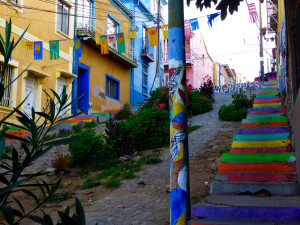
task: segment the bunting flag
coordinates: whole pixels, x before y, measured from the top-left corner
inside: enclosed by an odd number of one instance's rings
[[[100,36],[95,36],[95,39],[96,45],[101,45],[100,38]]]
[[[216,17],[217,17],[221,14],[219,11],[218,13],[214,13],[214,14],[207,15],[208,21],[209,22],[207,22],[210,28],[212,28],[212,23]]]
[[[136,31],[130,31],[130,36],[131,40],[132,38],[136,38]]]
[[[33,50],[34,56],[34,60],[42,60],[43,58],[43,42],[41,41],[37,41],[33,43],[34,47],[34,52]]]
[[[125,39],[124,34],[123,32],[121,33],[116,34],[117,42],[117,48],[119,53],[126,53]]]
[[[74,40],[72,39],[67,41],[69,42],[68,43],[69,47],[74,47]]]
[[[190,23],[191,25],[192,31],[199,29],[198,19],[196,18],[192,19],[190,19]]]
[[[249,17],[250,24],[251,23],[256,23],[258,19],[258,15],[256,9],[255,3],[246,4],[248,5]]]
[[[80,40],[81,39],[78,38],[74,39],[75,56],[77,57],[81,57],[82,56],[81,49],[81,45]]]
[[[115,34],[109,34],[111,35],[107,35],[108,41],[110,43],[116,44],[114,43],[116,43],[116,39]]]
[[[49,40],[50,56],[50,60],[58,60],[59,58],[59,40],[51,40],[50,42]]]
[[[154,27],[150,28],[148,30],[149,41],[149,44],[151,47],[156,46],[158,46],[158,33],[156,32],[156,28]]]
[[[109,54],[108,44],[108,40],[106,35],[102,35],[101,37],[100,35],[101,49],[101,54]]]
[[[161,26],[156,26],[155,29],[156,32],[160,32],[158,31],[160,30]]]
[[[26,48],[26,42],[21,42],[21,49],[25,50]]]
[[[26,42],[25,46],[26,44],[26,49],[29,50],[33,50],[33,42]]]
[[[185,38],[186,40],[190,40],[192,37],[191,25],[189,20],[185,20],[184,22],[185,30]]]
[[[168,25],[164,25],[163,24],[162,29],[164,40],[167,40],[168,38]]]
[[[59,41],[66,43],[67,45],[68,43],[68,39],[63,39]]]

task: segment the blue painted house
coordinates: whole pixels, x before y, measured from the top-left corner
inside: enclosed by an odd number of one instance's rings
[[[134,16],[131,27],[131,30],[136,30],[137,37],[131,40],[132,47],[136,50],[137,54],[138,55],[134,57],[137,59],[138,68],[131,68],[130,95],[130,104],[135,104],[142,101],[150,96],[151,91],[155,90],[156,88],[160,86],[161,82],[160,82],[164,75],[164,63],[163,54],[164,50],[163,43],[163,35],[160,28],[160,62],[157,66],[157,47],[150,47],[148,37],[148,28],[156,26],[158,5],[158,0],[121,0],[123,4],[127,7]],[[161,0],[161,15],[163,15],[163,6],[167,5],[167,2],[165,0]],[[160,25],[165,24],[163,19],[161,16]],[[158,76],[156,76],[157,72],[158,69]]]

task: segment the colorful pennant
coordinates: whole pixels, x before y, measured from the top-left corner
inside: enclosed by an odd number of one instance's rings
[[[158,46],[158,33],[156,32],[156,28],[154,27],[150,28],[148,30],[149,41],[149,44],[151,47],[156,46]]]
[[[115,34],[111,34],[106,36],[108,37],[108,42],[111,43],[115,44],[116,42],[116,38]]]
[[[100,36],[95,36],[95,39],[96,45],[101,45],[100,38]]]
[[[207,15],[208,21],[209,22],[207,22],[210,28],[212,28],[212,23],[216,17],[217,17],[221,14],[219,11],[218,13],[214,13],[214,14]]]
[[[50,60],[58,60],[59,58],[59,40],[51,40],[50,42],[49,40],[50,56]]]
[[[256,23],[258,19],[258,15],[256,9],[255,3],[246,4],[248,5],[249,17],[250,24],[251,23]]]
[[[33,50],[33,42],[26,42],[25,46],[26,44],[26,49],[29,50]]]
[[[82,56],[81,49],[81,45],[80,40],[81,39],[78,38],[74,39],[74,47],[75,51],[74,49],[75,53],[76,58],[77,57],[81,57]]]
[[[101,49],[101,54],[109,54],[108,44],[108,40],[106,35],[102,35],[101,37],[100,35]]]
[[[184,22],[185,30],[185,38],[186,40],[190,40],[192,38],[192,34],[191,25],[189,20],[185,20]]]
[[[119,54],[120,53],[126,53],[125,39],[124,34],[123,32],[121,33],[116,34],[117,42],[117,46]]]
[[[43,43],[42,41],[38,41],[33,43],[34,47],[34,52],[33,50],[34,56],[34,60],[42,60],[43,58]]]
[[[74,40],[72,39],[67,41],[69,42],[68,43],[69,47],[74,47]]]
[[[192,19],[190,19],[190,23],[191,25],[192,31],[199,29],[198,19],[196,18]]]
[[[130,31],[130,38],[133,39],[131,38],[136,38],[137,36],[136,35],[136,31]]]
[[[167,40],[168,38],[168,25],[163,25],[162,27],[163,37],[164,35],[164,40]]]

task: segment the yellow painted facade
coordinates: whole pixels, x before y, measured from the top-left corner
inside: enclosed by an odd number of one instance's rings
[[[0,32],[3,37],[5,33],[5,21],[11,18],[12,22],[12,37],[17,40],[29,24],[29,27],[21,42],[25,42],[43,41],[43,60],[34,60],[33,54],[33,50],[21,49],[21,43],[15,48],[12,55],[12,59],[9,64],[12,68],[14,78],[18,76],[22,71],[28,67],[28,70],[15,82],[13,84],[11,96],[12,104],[8,107],[0,106],[1,117],[11,111],[13,107],[17,106],[26,97],[26,83],[30,77],[35,83],[33,90],[35,91],[34,106],[35,110],[38,111],[42,110],[46,103],[46,94],[41,90],[46,90],[50,91],[50,88],[57,91],[57,77],[65,77],[65,73],[60,73],[60,71],[65,71],[71,74],[72,68],[72,49],[66,44],[60,42],[60,58],[57,60],[50,60],[49,45],[49,40],[73,39],[73,23],[70,19],[69,30],[69,35],[66,35],[56,30],[56,13],[47,12],[39,10],[33,10],[28,7],[33,7],[41,9],[46,9],[55,12],[57,11],[57,5],[35,0],[29,1],[21,0],[17,6],[10,1],[4,1],[0,8]],[[72,74],[71,76],[66,76],[67,91],[70,95],[71,91]],[[3,57],[0,57],[0,62],[3,62]],[[21,107],[25,110],[25,104]]]
[[[21,43],[13,50],[12,59],[9,64],[12,68],[14,78],[28,66],[28,70],[13,84],[10,98],[11,104],[7,107],[0,105],[0,117],[6,115],[25,98],[30,80],[34,84],[32,88],[35,94],[34,101],[34,107],[36,111],[40,111],[45,107],[46,101],[46,96],[43,90],[48,90],[52,89],[58,92],[58,87],[59,81],[67,85],[67,93],[72,94],[72,84],[73,80],[76,75],[72,74],[73,54],[73,48],[64,42],[59,42],[60,47],[59,60],[50,60],[49,43],[50,40],[71,40],[74,36],[74,30],[75,0],[63,0],[69,7],[70,12],[68,27],[68,31],[64,33],[58,30],[58,23],[57,18],[58,4],[53,1],[25,0],[19,0],[17,5],[8,0],[3,0],[4,2],[0,8],[0,32],[4,37],[5,31],[5,21],[11,18],[13,26],[12,29],[12,36],[17,40],[29,24],[29,28],[21,42],[26,42],[43,41],[43,60],[34,60],[33,50],[21,49]],[[118,109],[124,104],[129,102],[129,90],[130,72],[131,64],[136,65],[134,61],[130,60],[132,52],[130,52],[130,38],[129,34],[131,22],[130,11],[124,6],[116,6],[116,3],[108,0],[100,2],[95,1],[95,27],[94,36],[107,34],[106,28],[108,15],[110,15],[119,22],[120,32],[124,32],[126,44],[126,53],[110,55],[101,55],[99,46],[92,45],[81,38],[82,56],[78,60],[90,68],[89,98],[89,102],[93,104],[92,112],[100,112],[111,109]],[[119,101],[105,96],[105,75],[107,74],[120,81],[119,94]],[[129,61],[129,66],[122,63],[122,60]],[[0,63],[3,62],[3,58],[0,54]],[[66,114],[71,114],[69,110]],[[124,59],[118,60],[118,57]],[[25,106],[22,109],[26,111]],[[118,9],[123,7],[123,10]]]

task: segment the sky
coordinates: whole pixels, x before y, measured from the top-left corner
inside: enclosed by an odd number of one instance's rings
[[[200,32],[202,33],[208,52],[214,61],[218,61],[222,64],[228,64],[230,68],[235,70],[238,73],[242,73],[249,81],[253,81],[254,77],[259,76],[260,66],[259,43],[259,30],[256,24],[249,23],[249,15],[247,5],[245,1],[241,2],[239,7],[239,11],[231,15],[228,13],[227,17],[223,22],[219,16],[213,23],[210,29],[207,23],[207,15],[218,12],[214,6],[210,9],[206,9],[204,8],[202,12],[195,7],[195,1],[191,1],[190,7],[186,6],[184,11],[186,19],[198,18]],[[266,2],[262,6],[263,27],[267,25],[266,16]],[[264,48],[271,54],[271,48],[274,44],[270,42],[264,41]],[[258,13],[259,13],[258,0],[248,0],[248,4],[254,2]],[[265,73],[267,70],[267,54],[264,50],[265,62]],[[167,6],[164,10],[165,18],[167,18]]]

